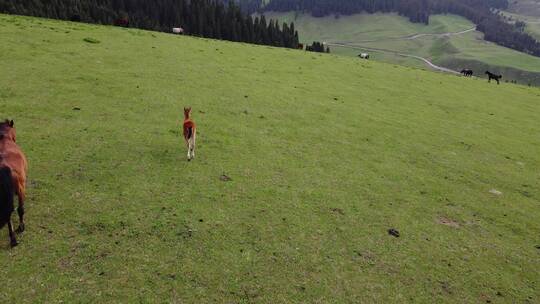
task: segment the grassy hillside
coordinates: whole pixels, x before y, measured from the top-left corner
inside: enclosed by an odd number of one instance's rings
[[[432,46],[419,40],[414,41],[399,39],[417,34],[456,32],[471,28],[473,25],[462,18],[454,16],[434,16],[429,26],[408,22],[406,18],[393,14],[360,14],[349,16],[315,18],[306,14],[266,12],[265,16],[287,22],[294,21],[295,27],[299,30],[301,40],[307,44],[313,41],[342,42],[350,44],[359,44],[376,48],[386,48],[398,51],[407,51],[428,48]],[[388,62],[405,64],[418,67],[425,67],[424,63],[416,60],[399,56],[384,52],[374,52],[376,59]],[[338,54],[355,56],[360,52],[349,48],[337,48],[333,47],[332,52]],[[418,55],[427,54],[425,49],[423,53],[419,51]]]
[[[540,2],[537,0],[510,0],[509,2],[509,6],[508,10],[513,13],[515,13],[521,15],[533,17],[540,17]]]
[[[305,41],[311,41],[315,40],[324,41],[332,41],[355,42],[373,40],[385,40],[389,38],[397,38],[420,33],[433,33],[456,32],[468,29],[475,26],[465,19],[457,16],[449,15],[445,16],[437,15],[432,18],[432,22],[427,26],[422,24],[408,22],[406,18],[393,14],[359,14],[348,16],[331,16],[320,18],[315,18],[308,14],[268,12],[264,14],[269,18],[274,18],[284,22],[287,21],[294,21],[296,26],[301,30],[301,39]]]
[[[208,40],[135,30],[0,15],[0,116],[15,119],[19,141],[30,162],[26,231],[17,247],[10,251],[5,228],[0,239],[0,303],[106,302],[237,303],[483,303],[531,303],[539,301],[540,185],[540,89],[464,78],[346,57]],[[191,104],[199,130],[197,158],[188,164],[180,133],[181,108]],[[389,228],[400,230],[399,239],[387,234]],[[222,182],[224,173],[233,180]]]
[[[530,35],[531,34],[536,40],[540,41],[540,21],[538,21],[536,22],[527,24],[526,29]]]
[[[430,18],[430,25],[415,24],[410,22],[405,18],[394,14],[362,14],[350,16],[315,18],[309,15],[290,13],[269,13],[270,17],[289,22],[294,20],[295,26],[299,31],[301,39],[306,42],[318,41],[335,42],[342,42],[353,46],[392,51],[424,57],[436,64],[456,70],[460,70],[465,67],[470,67],[480,74],[487,69],[502,73],[507,80],[517,80],[521,83],[540,85],[540,58],[528,55],[484,41],[482,33],[475,31],[465,33],[460,35],[444,36],[425,35],[414,39],[408,39],[411,35],[420,34],[437,34],[462,31],[474,28],[474,24],[462,17],[451,15],[435,15]],[[422,61],[402,57],[389,52],[379,52],[371,50],[374,59],[392,63],[404,64],[417,67],[427,67]],[[351,55],[355,56],[361,51],[348,48],[334,47],[333,51],[338,54]]]

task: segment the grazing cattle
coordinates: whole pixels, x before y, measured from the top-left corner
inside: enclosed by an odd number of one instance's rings
[[[304,48],[304,44],[300,43],[299,43],[297,47],[299,50],[303,50]]]
[[[16,143],[16,134],[13,120],[7,121],[0,123],[0,229],[7,224],[11,247],[17,246],[17,242],[11,219],[11,215],[14,210],[14,195],[16,194],[18,198],[18,207],[19,223],[18,232],[23,232],[25,228],[24,219],[25,184],[26,184],[27,162],[25,156]]]
[[[473,73],[474,72],[470,69],[464,69],[460,72],[463,76],[468,77],[472,77]]]
[[[124,17],[125,18],[119,18],[115,20],[114,20],[113,24],[116,26],[123,27],[129,27],[129,22],[128,18]]]
[[[172,32],[175,34],[182,34],[184,33],[184,29],[180,27],[174,27],[176,28],[172,28]]]
[[[486,71],[485,74],[488,75],[488,82],[491,82],[492,78],[494,80],[496,80],[497,84],[501,84],[499,83],[501,78],[502,78],[502,75],[497,75],[492,73],[488,71]]]
[[[195,148],[196,136],[196,126],[194,122],[191,118],[191,107],[187,107],[189,108],[184,108],[184,112],[183,133],[184,137],[188,150],[187,157],[189,162],[191,160],[195,157],[195,151],[194,153]]]
[[[365,53],[362,53],[357,56],[363,59],[369,59],[370,55],[369,57],[369,54]]]

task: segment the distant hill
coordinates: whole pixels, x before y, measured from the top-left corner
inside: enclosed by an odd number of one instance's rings
[[[502,12],[503,15],[510,18],[509,22],[512,23],[516,21],[520,21],[525,22],[525,26],[524,30],[540,42],[540,1],[519,0],[517,1],[511,1],[508,9]]]
[[[508,0],[509,4],[507,10],[510,12],[521,15],[526,16],[532,17],[536,17],[540,18],[540,1],[536,0]],[[537,21],[540,21],[538,18]]]
[[[475,25],[463,17],[452,15],[435,15],[431,16],[429,25],[412,23],[405,18],[396,14],[359,14],[347,16],[340,16],[314,17],[309,14],[270,12],[266,12],[267,17],[295,23],[295,27],[299,32],[302,42],[320,41],[327,42],[331,46],[332,53],[355,56],[362,52],[368,52],[372,54],[371,59],[381,61],[431,69],[424,61],[413,56],[422,57],[441,67],[459,71],[464,68],[472,68],[475,72],[475,76],[484,77],[484,71],[488,70],[503,74],[505,81],[516,81],[523,84],[540,85],[540,58],[526,54],[485,41],[482,33],[474,30]]]
[[[296,0],[271,0],[263,7],[264,11],[292,12],[310,12],[315,17],[322,17],[332,15],[349,15],[363,13],[386,13],[395,12],[408,18],[412,22],[429,24],[430,16],[437,14],[455,14],[466,18],[477,26],[477,30],[483,33],[485,40],[535,56],[540,56],[540,43],[531,36],[517,29],[503,20],[494,10],[503,10],[508,8],[508,0],[397,0],[383,0],[379,1],[363,0],[354,1],[346,0],[314,0],[310,1]]]

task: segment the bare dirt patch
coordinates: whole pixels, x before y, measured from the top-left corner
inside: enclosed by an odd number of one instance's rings
[[[342,210],[344,209],[336,208],[331,208],[331,211],[340,215],[345,215],[344,211]]]
[[[437,223],[448,226],[456,228],[459,228],[460,226],[461,225],[457,222],[451,219],[444,217],[440,217],[437,219]]]

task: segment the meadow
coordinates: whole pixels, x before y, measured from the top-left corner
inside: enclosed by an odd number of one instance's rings
[[[264,13],[269,17],[286,22],[293,21],[300,34],[300,39],[307,43],[314,41],[337,42],[345,43],[351,46],[388,50],[423,57],[438,65],[459,71],[464,68],[471,68],[476,71],[476,76],[483,77],[484,70],[491,70],[503,74],[505,80],[516,80],[523,84],[540,85],[540,58],[529,55],[483,40],[483,34],[477,31],[473,31],[462,34],[443,37],[439,36],[427,35],[412,39],[406,38],[418,34],[432,34],[455,33],[474,28],[474,24],[462,17],[454,15],[435,15],[431,17],[429,25],[410,23],[407,18],[393,14],[360,14],[349,16],[331,16],[320,18],[316,18],[307,14],[289,13]],[[388,52],[368,50],[372,55],[372,59],[389,63],[429,69],[424,62],[416,59],[407,58]],[[345,47],[333,47],[332,52],[342,55],[355,56],[362,51]],[[528,28],[534,34],[536,24],[532,23]]]
[[[494,83],[357,58],[219,41],[136,30],[23,17],[0,15],[0,118],[14,118],[18,144],[25,150],[30,164],[28,190],[26,229],[18,246],[10,250],[6,229],[0,230],[0,303],[130,303],[134,302],[203,303],[534,303],[540,300],[540,208],[540,88]],[[183,106],[191,105],[198,128],[197,158],[189,163],[180,130]],[[400,237],[389,236],[388,229],[398,229]]]

